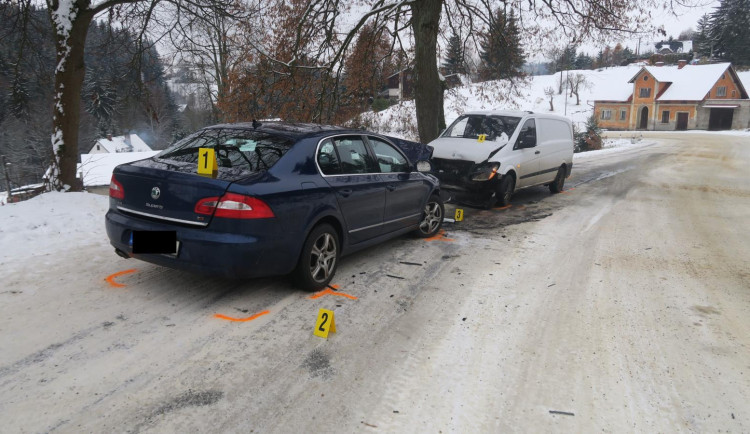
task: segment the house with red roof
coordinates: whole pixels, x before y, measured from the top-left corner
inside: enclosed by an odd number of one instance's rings
[[[715,130],[742,129],[750,128],[750,98],[736,72],[730,63],[725,63],[702,65],[688,65],[683,60],[678,66],[644,66],[626,83],[612,83],[606,99],[594,101],[594,110],[601,127],[614,130],[685,130],[692,129]]]

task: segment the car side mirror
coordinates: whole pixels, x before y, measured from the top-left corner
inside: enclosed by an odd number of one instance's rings
[[[420,172],[431,172],[432,170],[431,164],[429,161],[425,160],[421,160],[417,162],[416,167],[417,171]]]

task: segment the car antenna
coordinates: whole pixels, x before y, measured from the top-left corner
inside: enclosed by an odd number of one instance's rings
[[[252,125],[254,129],[256,129],[262,125],[262,123],[254,119],[253,118]]]

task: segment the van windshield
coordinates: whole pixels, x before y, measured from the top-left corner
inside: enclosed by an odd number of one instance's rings
[[[451,125],[443,134],[442,137],[477,139],[481,135],[485,135],[487,140],[495,141],[505,133],[505,141],[512,136],[521,119],[520,117],[493,115],[481,115],[473,114],[461,116],[457,119]]]

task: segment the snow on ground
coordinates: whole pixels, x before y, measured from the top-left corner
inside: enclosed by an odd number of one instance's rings
[[[78,166],[78,173],[82,173],[83,177],[84,186],[100,186],[109,185],[114,168],[118,165],[149,158],[159,153],[161,151],[151,151],[147,152],[133,152],[113,153],[81,154],[81,162]]]
[[[36,260],[46,255],[55,254],[64,254],[67,250],[98,243],[108,243],[104,227],[104,216],[108,208],[109,200],[107,196],[85,193],[73,193],[49,192],[23,202],[7,204],[0,207],[0,246],[0,266],[6,272],[30,260]]]
[[[584,160],[591,157],[617,153],[637,148],[654,145],[658,141],[649,139],[645,139],[632,135],[630,137],[623,135],[622,137],[612,138],[606,138],[603,140],[602,149],[598,150],[583,152],[574,154],[573,158],[574,162]]]

